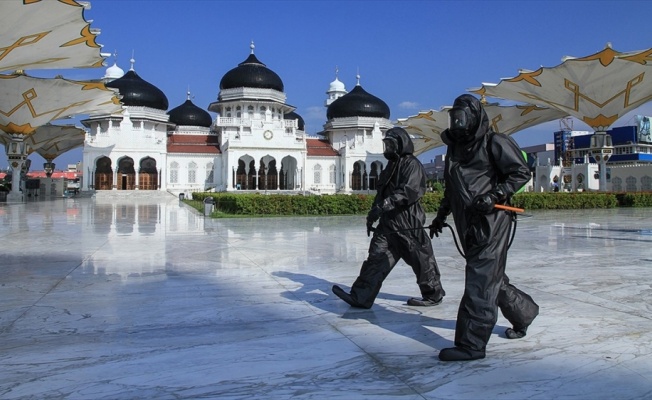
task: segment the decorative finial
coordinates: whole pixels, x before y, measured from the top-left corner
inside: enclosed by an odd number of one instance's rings
[[[191,99],[190,94],[190,90],[188,85],[187,94],[187,100],[190,100]]]
[[[360,86],[360,79],[359,66],[357,69],[356,79],[357,81],[356,86]]]
[[[133,49],[132,51],[132,58],[130,60],[130,71],[134,71],[134,67],[135,61],[134,55],[135,51]]]
[[[336,71],[335,69],[336,75],[336,79],[338,79],[338,77],[339,69],[337,65],[336,67]]]
[[[250,45],[251,53],[252,54],[254,54],[255,44],[254,46],[254,41],[252,40]]]

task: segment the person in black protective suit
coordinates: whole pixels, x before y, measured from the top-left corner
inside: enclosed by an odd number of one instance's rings
[[[440,304],[445,294],[440,281],[440,273],[434,256],[431,239],[424,229],[425,213],[419,201],[426,192],[426,176],[424,167],[413,154],[414,146],[407,132],[403,128],[396,127],[386,131],[384,141],[384,155],[389,161],[379,176],[376,195],[372,207],[367,216],[367,234],[371,231],[374,223],[380,220],[375,230],[370,244],[368,258],[362,264],[360,273],[348,293],[335,284],[332,288],[333,293],[353,307],[371,309],[385,279],[401,258],[414,270],[422,298],[409,298],[408,304],[414,306],[434,306]]]
[[[443,142],[448,146],[445,163],[445,192],[436,216],[430,227],[430,236],[441,234],[447,215],[452,214],[466,260],[465,273],[465,289],[458,311],[455,335],[455,347],[441,350],[438,357],[444,361],[457,361],[485,358],[485,349],[497,320],[498,308],[514,328],[506,329],[506,337],[513,339],[525,336],[528,327],[538,314],[539,307],[530,296],[510,284],[505,270],[513,212],[496,209],[494,205],[508,203],[511,196],[530,180],[530,172],[519,148],[513,139],[503,134],[495,133],[489,128],[489,120],[480,101],[472,95],[466,94],[458,97],[449,113],[450,126],[441,135]]]

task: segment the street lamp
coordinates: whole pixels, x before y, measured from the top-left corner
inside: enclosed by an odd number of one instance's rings
[[[591,138],[590,145],[589,154],[595,159],[599,166],[599,191],[607,191],[607,175],[606,166],[609,159],[613,153],[612,137],[604,131],[596,131]]]

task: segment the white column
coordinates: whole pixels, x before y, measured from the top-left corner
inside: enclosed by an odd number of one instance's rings
[[[117,190],[118,171],[118,169],[117,164],[116,166],[113,170],[113,182],[111,190]]]

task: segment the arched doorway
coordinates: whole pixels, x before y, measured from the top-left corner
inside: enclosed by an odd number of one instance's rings
[[[268,155],[260,159],[259,181],[258,190],[276,190],[278,187],[278,171],[276,165],[276,160],[272,157]]]
[[[371,170],[369,176],[369,189],[372,190],[376,190],[377,188],[377,182],[379,174],[382,169],[382,163],[378,161],[376,161],[371,164]]]
[[[111,190],[113,182],[113,171],[111,165],[111,159],[105,156],[100,158],[96,161],[95,170],[95,181],[94,186],[95,190]]]
[[[279,178],[280,190],[294,190],[296,186],[296,177],[297,163],[296,159],[290,156],[285,156],[281,161],[280,180]]]
[[[234,182],[234,188],[238,190],[250,190],[255,189],[255,180],[256,172],[255,163],[252,157],[248,156],[242,156],[238,161],[238,166],[235,177]]]
[[[140,163],[139,174],[139,190],[158,190],[158,174],[156,160],[150,157],[145,158],[141,159]]]
[[[367,184],[366,181],[367,174],[365,164],[361,161],[357,161],[353,166],[353,172],[351,178],[351,186],[352,190],[361,190],[366,189]]]
[[[134,162],[132,158],[128,157],[124,157],[118,161],[118,175],[117,190],[135,190],[135,175]]]

